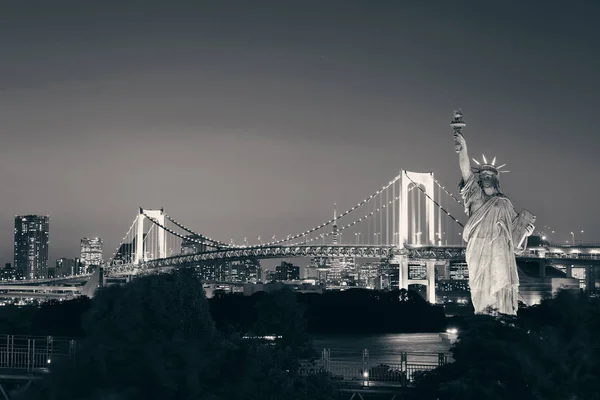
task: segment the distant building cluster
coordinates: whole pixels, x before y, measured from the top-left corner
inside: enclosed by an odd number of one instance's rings
[[[226,262],[221,262],[220,261],[199,263],[196,267],[202,279],[206,281],[217,282],[242,283],[257,283],[262,279],[261,272],[261,265],[259,259],[247,259],[245,260]]]
[[[288,262],[282,261],[280,265],[276,266],[275,271],[268,271],[265,281],[270,282],[275,281],[280,282],[298,280],[300,280],[300,267]]]
[[[343,256],[339,257],[318,257],[310,259],[307,265],[301,267],[285,260],[273,269],[263,270],[259,258],[249,258],[233,261],[188,262],[188,266],[195,266],[206,283],[207,294],[230,290],[247,294],[287,287],[303,292],[321,292],[325,290],[345,290],[351,288],[360,288],[380,290],[397,290],[400,286],[400,270],[398,264],[390,264],[389,260],[363,259]],[[85,237],[80,239],[80,252],[77,257],[62,257],[49,264],[49,217],[41,215],[21,215],[14,218],[14,262],[5,264],[0,271],[0,280],[6,281],[65,277],[90,273],[103,264],[103,239],[96,237]],[[520,299],[528,304],[536,304],[545,296],[562,288],[594,292],[600,289],[600,269],[590,265],[577,265],[573,263],[547,265],[541,260],[530,265],[519,263],[520,289]],[[428,283],[428,271],[433,271],[425,260],[409,259],[407,277],[412,289],[439,303],[451,303],[464,304],[469,301],[469,270],[465,260],[440,260],[434,264],[434,279]],[[206,238],[199,235],[187,235],[178,245],[165,242],[167,254],[197,254],[207,251]],[[129,241],[121,244],[112,262],[118,263],[133,263],[132,256],[137,248],[136,236]],[[561,249],[548,249],[531,241],[531,258],[545,251],[557,252]],[[157,258],[147,247],[145,232],[142,237],[143,260]],[[337,226],[334,222],[331,241],[332,245],[341,244]],[[435,281],[435,293],[428,292],[425,285]],[[124,278],[113,278],[114,283],[123,283]],[[581,251],[573,248],[572,253]]]
[[[52,265],[49,260],[50,227],[49,216],[35,215],[23,215],[14,217],[14,264],[6,263],[4,267],[0,272],[0,280],[9,281],[16,280],[39,279],[78,275],[91,272],[95,268],[103,263],[103,241],[99,238],[82,238],[80,244],[80,257],[74,258],[60,258]]]

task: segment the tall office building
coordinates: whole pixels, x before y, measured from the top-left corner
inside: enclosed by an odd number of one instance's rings
[[[28,215],[23,216],[15,216],[14,243],[14,267],[17,276],[26,279],[30,279],[43,278],[47,277],[48,269],[49,226],[49,216]]]
[[[89,272],[93,266],[98,266],[102,264],[103,258],[103,242],[101,238],[95,237],[97,238],[82,238],[80,244],[81,244],[80,249],[81,247],[80,261],[84,271]]]
[[[331,261],[331,265],[327,273],[327,281],[332,282],[339,283],[341,279],[341,273],[342,267],[340,258],[334,257]],[[332,238],[332,245],[336,246],[339,244],[338,240],[339,236],[338,234],[337,217],[336,206],[334,203],[334,212]]]

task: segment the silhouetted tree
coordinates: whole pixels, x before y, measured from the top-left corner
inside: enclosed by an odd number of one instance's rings
[[[419,397],[425,399],[540,399],[600,399],[600,337],[597,333],[600,326],[600,301],[562,291],[553,299],[544,300],[540,305],[521,310],[518,317],[503,317],[475,316],[465,319],[457,342],[452,350],[454,362],[429,373],[422,374],[417,380]]]
[[[306,332],[306,326],[304,316],[304,306],[299,303],[297,298],[297,294],[289,289],[284,289],[269,294],[265,296],[261,296],[255,306],[256,320],[252,326],[252,332],[258,335],[272,335],[280,338],[275,342],[281,346],[298,350],[309,346],[310,340]]]
[[[270,346],[243,339],[241,334],[231,334],[226,337],[217,330],[211,317],[200,279],[193,270],[184,269],[170,273],[139,278],[124,286],[112,286],[99,291],[84,319],[85,336],[74,363],[63,363],[54,367],[51,375],[25,393],[28,399],[126,399],[130,400],[157,398],[188,399],[309,399],[305,393],[313,393],[315,399],[327,399],[333,388],[323,376],[301,377],[296,370],[288,370],[289,358],[284,351],[276,351]]]
[[[81,318],[90,306],[90,298],[81,296],[74,299],[61,301],[57,300],[52,300],[45,302],[40,305],[34,303],[24,306],[19,306],[11,305],[0,307],[0,332],[7,334],[20,335],[47,336],[79,337],[83,336],[83,332]]]
[[[82,323],[82,318],[84,314],[91,306],[91,299],[85,296],[80,296],[72,300],[64,301],[53,300],[43,303],[38,309],[33,321],[32,334],[69,337],[82,337],[84,334]]]

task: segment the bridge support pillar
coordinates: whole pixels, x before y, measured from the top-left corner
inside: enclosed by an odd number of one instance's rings
[[[542,259],[540,260],[539,261],[539,276],[543,278],[544,277],[546,276],[546,261]]]
[[[147,217],[156,221],[160,225],[165,226],[165,215],[163,209],[156,210],[152,210],[140,208],[137,220],[137,227],[135,240],[136,242],[133,263],[137,265],[145,261],[145,254],[146,247],[144,244],[144,222]],[[153,254],[154,258],[166,258],[166,247],[165,232],[163,229],[157,228],[158,238],[158,248],[157,254]]]
[[[399,281],[398,288],[408,290],[408,258],[404,255],[395,255],[392,260],[392,264],[397,264],[399,269],[398,274]]]
[[[595,269],[593,265],[586,265],[585,267],[586,281],[586,292],[590,294],[595,292]]]
[[[433,260],[426,261],[427,285],[427,301],[432,304],[436,303],[435,280],[435,267],[437,261]]]

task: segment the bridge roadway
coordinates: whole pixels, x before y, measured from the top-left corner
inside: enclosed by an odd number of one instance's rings
[[[216,261],[236,261],[251,258],[265,259],[305,257],[309,258],[322,257],[350,257],[383,259],[404,254],[410,256],[410,251],[402,250],[393,245],[296,245],[292,246],[254,246],[219,249],[195,254],[179,255],[161,259],[146,261],[138,265],[128,264],[114,265],[104,268],[111,276],[116,275],[130,274],[132,271],[149,270],[166,267],[170,267]],[[447,246],[442,249],[452,250],[448,252],[444,252],[444,256],[449,257],[464,257],[464,247],[458,246]],[[424,254],[426,248],[418,250]]]
[[[346,257],[391,259],[395,256],[405,256],[410,259],[431,260],[464,260],[466,248],[462,246],[423,246],[413,245],[401,249],[393,245],[297,245],[295,246],[264,246],[229,248],[210,251],[195,254],[179,255],[171,257],[143,262],[139,265],[128,264],[112,265],[105,268],[106,274],[112,276],[126,275],[143,271],[215,261],[236,261],[250,258],[267,259],[271,258],[314,257]],[[553,262],[585,265],[600,264],[600,249],[594,248],[585,253],[580,250],[568,246],[562,247],[553,246],[529,248],[525,255],[517,256],[518,260],[538,260],[545,259]]]
[[[193,254],[179,255],[162,259],[145,261],[139,265],[131,264],[120,264],[108,265],[104,267],[105,276],[125,276],[165,268],[197,264],[205,262],[230,261],[236,261],[249,258],[268,259],[272,258],[317,257],[355,257],[360,258],[391,259],[395,256],[404,256],[410,259],[423,260],[464,260],[466,247],[462,246],[408,246],[402,249],[392,245],[297,245],[293,246],[255,246],[228,248]],[[550,245],[529,248],[526,254],[516,257],[520,260],[533,261],[547,260],[553,263],[575,265],[600,265],[600,246],[565,246]],[[65,277],[30,280],[6,281],[1,283],[0,291],[9,286],[14,290],[16,286],[25,285],[35,285],[51,283],[74,283],[78,281],[85,282],[94,274],[87,274],[70,277]],[[48,286],[48,292],[55,288],[59,292],[64,286]]]

